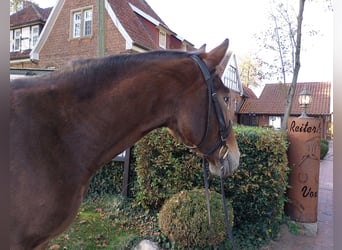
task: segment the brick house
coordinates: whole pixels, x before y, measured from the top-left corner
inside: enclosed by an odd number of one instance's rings
[[[29,24],[27,19],[21,13],[34,13],[33,8],[44,12],[44,21],[39,28],[41,32],[38,40],[29,50],[25,51],[26,64],[14,64],[11,60],[11,72],[16,68],[36,68],[35,73],[39,70],[56,70],[72,59],[84,57],[95,57],[113,54],[126,53],[135,53],[159,49],[175,49],[188,51],[195,50],[194,46],[171,30],[144,0],[87,0],[83,1],[59,0],[53,8],[41,9],[34,4],[28,5],[21,12],[11,15],[11,21],[25,25]],[[230,51],[221,63],[219,73],[225,85],[231,89],[232,94],[230,106],[236,115],[244,99],[254,95],[252,91],[243,86],[240,80],[235,53]],[[48,19],[46,14],[50,14]]]
[[[137,0],[86,0],[82,1],[62,0],[58,0],[51,13],[51,17],[46,24],[39,40],[37,44],[30,54],[30,59],[36,63],[41,68],[58,69],[72,59],[83,57],[95,57],[113,54],[126,53],[134,53],[158,49],[175,49],[190,50],[194,49],[193,45],[173,32],[168,27],[162,20],[145,1]]]
[[[53,7],[47,8],[41,8],[37,5],[29,1],[24,1],[22,9],[10,15],[10,64],[12,68],[34,68],[38,66],[30,61],[30,53],[38,41],[39,37]]]
[[[255,126],[271,126],[275,128],[280,128],[284,113],[289,84],[266,84],[259,98],[249,98],[244,101],[238,113],[238,119],[240,124]],[[296,90],[294,96],[291,116],[300,116],[302,112],[298,101],[299,93],[306,88],[312,94],[312,104],[308,107],[307,112],[308,116],[320,118],[322,119],[322,138],[329,138],[331,135],[330,126],[332,121],[331,102],[331,82],[307,82],[303,83],[297,83]]]

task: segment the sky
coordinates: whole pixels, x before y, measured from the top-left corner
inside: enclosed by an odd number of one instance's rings
[[[146,0],[152,8],[173,32],[192,43],[198,48],[203,44],[207,44],[207,51],[220,44],[225,38],[229,38],[230,42],[229,49],[234,51],[238,57],[255,51],[256,45],[253,35],[259,33],[267,27],[268,23],[267,16],[270,0],[179,0]],[[332,81],[333,75],[333,12],[326,9],[324,4],[315,2],[323,2],[320,0],[316,0],[313,2],[306,1],[303,22],[304,25],[301,58],[301,66],[298,81],[304,82],[319,81]],[[40,7],[49,7],[55,4],[57,0],[34,0]],[[304,34],[306,27],[319,31],[318,35],[310,37]],[[298,0],[290,0],[295,8],[298,8]]]

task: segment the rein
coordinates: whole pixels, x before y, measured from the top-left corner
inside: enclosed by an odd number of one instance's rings
[[[232,130],[232,123],[230,119],[227,127],[224,118],[223,113],[217,98],[217,94],[214,88],[213,82],[213,78],[210,73],[208,68],[199,56],[195,55],[191,55],[191,58],[196,62],[200,69],[207,85],[208,91],[208,108],[206,128],[205,132],[199,144],[194,148],[199,148],[203,145],[207,138],[210,124],[211,106],[213,103],[219,125],[220,139],[218,143],[207,153],[203,155],[203,161],[202,163],[206,197],[208,213],[208,219],[210,234],[210,240],[214,239],[213,238],[213,229],[211,221],[211,217],[210,200],[209,193],[208,174],[207,176],[208,169],[207,167],[208,163],[205,158],[211,155],[215,152],[220,148],[220,155],[223,151],[221,161],[226,157],[229,152],[226,145],[226,141],[229,135]],[[220,177],[221,181],[221,193],[224,212],[225,218],[226,231],[233,249],[237,249],[235,245],[229,219],[226,201],[225,197],[223,175],[224,177],[224,169],[222,165],[221,169],[221,173]]]

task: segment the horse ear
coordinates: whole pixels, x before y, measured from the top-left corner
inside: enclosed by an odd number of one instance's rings
[[[220,64],[225,55],[229,45],[229,40],[227,39],[225,39],[220,45],[210,51],[211,52],[201,54],[199,55],[202,59],[207,65],[209,69],[209,70],[213,70],[216,66]]]
[[[206,44],[203,44],[199,49],[199,51],[205,52],[206,48]]]
[[[201,55],[205,54],[206,46],[206,44],[203,44],[200,48],[194,51],[192,51],[189,53],[197,55],[201,57]]]

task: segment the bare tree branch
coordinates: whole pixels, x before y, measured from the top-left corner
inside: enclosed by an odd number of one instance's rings
[[[283,130],[286,130],[287,126],[287,122],[292,109],[292,105],[294,93],[296,88],[297,82],[300,66],[300,54],[301,48],[302,28],[303,16],[304,10],[305,0],[299,0],[299,10],[297,20],[297,35],[296,40],[295,61],[295,66],[293,75],[292,82],[289,89],[285,108],[284,117],[282,122],[282,126],[281,126]]]

